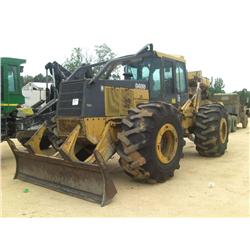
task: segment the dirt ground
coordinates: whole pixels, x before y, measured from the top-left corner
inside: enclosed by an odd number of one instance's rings
[[[249,170],[250,166],[249,161],[250,127],[243,129],[239,126],[237,132],[230,134],[230,141],[227,151],[223,157],[215,158],[205,158],[198,155],[192,142],[188,141],[184,149],[185,158],[181,160],[181,168],[175,172],[174,178],[162,184],[156,184],[154,185],[137,183],[131,180],[119,169],[113,174],[114,180],[118,193],[110,204],[105,207],[56,192],[37,186],[17,180],[13,180],[15,169],[15,160],[6,142],[1,144],[2,158],[1,170],[2,204],[2,217],[80,217],[132,217],[136,216],[171,217],[244,217],[249,216],[250,205],[249,200]],[[25,193],[24,188],[28,188],[29,192]]]

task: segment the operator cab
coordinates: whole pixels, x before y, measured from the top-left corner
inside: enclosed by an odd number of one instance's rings
[[[140,55],[130,60],[125,59],[111,65],[100,75],[99,80],[124,81],[124,87],[130,87],[130,83],[134,83],[132,87],[136,88],[149,89],[149,100],[161,100],[174,105],[179,106],[185,103],[188,98],[187,73],[184,58],[181,56],[177,56],[169,55],[154,51],[150,53],[146,53],[141,57]]]
[[[125,56],[113,59],[105,63],[92,79],[87,79],[85,74],[78,74],[78,71],[84,70],[80,68],[77,70],[61,84],[59,94],[59,100],[57,108],[57,116],[93,117],[117,117],[126,116],[130,108],[136,107],[139,103],[153,101],[163,101],[178,107],[184,104],[189,97],[187,82],[187,74],[184,57],[165,54],[153,50],[153,45],[145,46],[145,47],[135,54]]]
[[[2,110],[1,111],[6,114],[16,109],[16,106],[24,103],[24,97],[22,94],[23,78],[22,80],[21,74],[23,71],[23,66],[20,66],[26,62],[26,60],[13,58],[0,58],[1,62],[1,106]]]

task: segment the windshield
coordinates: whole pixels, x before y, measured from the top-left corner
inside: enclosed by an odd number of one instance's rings
[[[112,64],[108,66],[106,70],[101,74],[100,79],[105,80],[103,79],[112,80],[143,80],[148,81],[149,79],[150,74],[150,70],[152,63],[152,59],[151,62],[147,59],[142,60],[142,59],[138,60],[137,58],[136,62],[130,63],[132,62],[120,62],[116,64]]]

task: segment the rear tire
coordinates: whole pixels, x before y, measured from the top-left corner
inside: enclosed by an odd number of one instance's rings
[[[245,114],[243,118],[242,125],[243,128],[247,128],[248,124],[248,116]]]
[[[230,134],[232,131],[232,116],[230,115],[228,115],[228,130]]]
[[[204,156],[213,157],[220,156],[224,154],[227,147],[229,130],[228,129],[228,115],[225,107],[219,104],[210,104],[208,105],[201,106],[196,116],[195,121],[195,128],[194,130],[195,138],[194,142],[196,146],[196,149],[200,155]]]
[[[231,132],[236,132],[237,128],[237,117],[236,116],[232,116],[232,121]]]
[[[127,174],[137,180],[148,182],[163,182],[165,181],[174,175],[174,171],[180,167],[179,163],[183,154],[182,152],[184,144],[183,135],[183,131],[177,110],[171,105],[161,102],[150,102],[152,103],[140,104],[134,109],[129,110],[127,118],[122,120],[121,132],[118,135],[119,143],[118,141],[117,151],[121,158],[120,161],[122,167]]]

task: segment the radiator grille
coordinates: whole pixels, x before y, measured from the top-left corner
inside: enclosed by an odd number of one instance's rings
[[[81,114],[82,105],[83,89],[83,82],[62,82],[57,109],[57,115],[62,116],[80,116]],[[73,99],[77,100],[77,105],[73,105]]]

